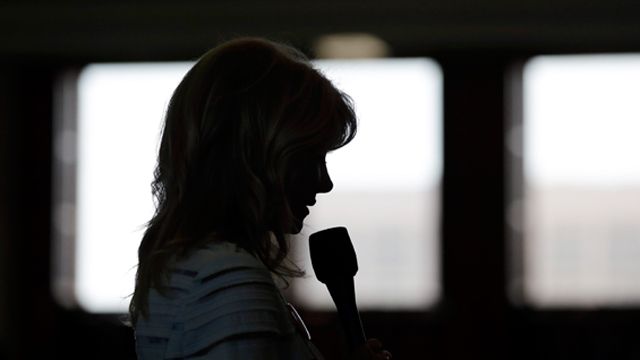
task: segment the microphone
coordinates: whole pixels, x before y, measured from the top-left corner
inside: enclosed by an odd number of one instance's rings
[[[351,352],[365,343],[366,339],[355,300],[354,277],[358,270],[357,260],[355,252],[346,228],[342,227],[336,227],[310,234],[309,243],[312,266],[318,280],[326,285],[336,306],[339,317],[347,339],[347,344]]]

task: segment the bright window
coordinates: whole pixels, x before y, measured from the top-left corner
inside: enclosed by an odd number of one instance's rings
[[[335,184],[332,194],[318,196],[318,202],[307,221],[303,235],[330,226],[343,225],[348,227],[358,254],[360,270],[356,278],[358,300],[363,308],[425,308],[439,296],[437,237],[439,183],[441,172],[441,74],[434,62],[426,59],[381,60],[320,61],[316,63],[337,86],[353,97],[360,122],[359,134],[350,145],[328,156],[328,168]],[[133,288],[137,249],[146,223],[154,213],[150,189],[163,113],[174,88],[192,64],[188,63],[141,64],[94,64],[83,69],[78,82],[77,129],[60,129],[57,138],[67,142],[74,134],[77,142],[75,162],[75,203],[58,203],[55,218],[57,229],[75,237],[73,254],[60,254],[59,265],[75,258],[75,276],[68,279],[57,279],[53,284],[67,284],[68,288],[56,290],[60,297],[71,297],[82,307],[91,312],[125,312]],[[327,290],[312,277],[295,281],[295,292],[300,302],[312,307],[326,307],[331,303]],[[293,257],[312,275],[305,240],[297,238]],[[68,162],[74,157],[58,153]]]
[[[596,55],[590,56],[553,56],[534,58],[526,67],[524,78],[524,159],[525,173],[524,284],[527,301],[539,306],[586,306],[621,305],[640,302],[640,176],[640,142],[637,137],[640,132],[640,55]]]

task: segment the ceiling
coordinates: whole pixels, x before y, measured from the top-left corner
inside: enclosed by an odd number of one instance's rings
[[[289,0],[271,1],[246,0],[234,1],[123,1],[47,1],[24,0],[3,2],[0,6],[0,57],[11,60],[42,59],[63,61],[156,60],[184,59],[197,56],[217,42],[237,35],[259,35],[287,41],[310,52],[314,39],[323,34],[361,32],[373,34],[387,42],[395,55],[402,56],[451,51],[549,52],[612,51],[640,51],[640,2],[627,0],[591,1],[568,0],[552,1],[519,0],[463,1],[448,0],[426,1],[397,0],[391,1],[293,1]]]

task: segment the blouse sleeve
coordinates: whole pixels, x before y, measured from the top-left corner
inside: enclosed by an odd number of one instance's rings
[[[190,359],[279,359],[291,358],[290,341],[296,331],[288,318],[288,312],[272,279],[269,271],[256,259],[247,253],[239,252],[228,252],[222,255],[211,252],[203,256],[208,257],[194,279],[194,285],[192,293],[182,305],[182,321],[176,324],[183,328],[174,330],[183,334],[180,338],[182,352],[181,356]]]

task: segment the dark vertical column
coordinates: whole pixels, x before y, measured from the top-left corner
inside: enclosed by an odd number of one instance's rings
[[[8,240],[9,236],[8,231],[8,222],[7,220],[9,212],[8,203],[8,183],[7,179],[9,158],[8,154],[9,150],[8,144],[9,140],[9,122],[2,109],[7,109],[7,95],[5,89],[0,82],[0,358],[4,359],[8,356],[7,351],[10,329],[8,321],[9,314],[8,299],[10,295],[10,290],[7,283],[8,277]]]
[[[504,93],[504,65],[501,59],[488,57],[485,53],[482,57],[471,54],[456,54],[442,58],[444,77],[444,157],[442,229],[443,241],[443,279],[446,344],[446,358],[480,358],[501,359],[507,357],[506,319],[505,210],[505,167],[504,144],[505,118]]]
[[[1,251],[0,260],[0,321],[0,359],[26,359],[57,358],[66,359],[87,357],[93,359],[134,359],[133,334],[114,317],[86,313],[80,309],[66,309],[59,306],[53,298],[51,281],[52,247],[52,165],[54,94],[54,84],[58,78],[59,71],[56,65],[26,64],[4,64],[0,69],[0,130],[4,131],[0,138],[3,142],[0,146],[0,215],[7,215],[0,220]]]
[[[3,266],[6,273],[6,287],[9,293],[6,300],[8,334],[6,356],[11,359],[38,358],[53,354],[53,344],[51,340],[54,328],[53,323],[54,311],[49,282],[50,269],[51,167],[52,95],[53,72],[48,66],[5,64],[0,71],[0,96],[2,103],[0,114],[3,130],[8,132],[2,136],[7,142],[1,146],[6,160],[2,168],[4,180],[2,184],[6,202],[2,205],[7,215],[3,232],[3,251],[6,251]]]

